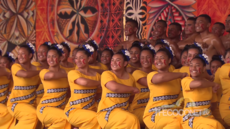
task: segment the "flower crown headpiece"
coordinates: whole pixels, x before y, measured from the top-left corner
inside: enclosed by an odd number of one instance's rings
[[[128,61],[130,60],[131,56],[128,50],[126,49],[122,49],[121,51],[125,56]]]
[[[55,44],[55,47],[58,48],[56,49],[62,53],[64,53],[63,49],[64,51],[64,49],[63,45],[59,44]]]
[[[7,56],[11,59],[12,62],[15,62],[16,58],[13,53],[9,52],[7,52]]]
[[[92,41],[97,47],[98,50],[99,48],[99,46],[95,40],[92,40]]]
[[[47,45],[49,46],[53,45],[52,44],[49,40],[48,42],[43,43]]]
[[[154,53],[155,55],[156,53],[155,48],[150,44],[146,46]]]
[[[204,61],[206,61],[204,62],[208,65],[210,61],[209,60],[207,55],[205,54],[199,54],[199,57]]]
[[[163,39],[161,39],[162,42],[168,46],[170,46],[169,42],[167,40]]]
[[[27,47],[28,45],[34,55],[35,51],[35,46],[31,43],[27,43]]]
[[[66,42],[63,43],[68,46],[69,49],[71,49],[69,44]]]
[[[0,48],[0,55],[2,55],[2,50]]]
[[[222,63],[225,64],[224,58],[221,54],[219,57]]]
[[[172,60],[174,56],[174,51],[173,50],[170,46],[165,48],[170,52]]]
[[[92,55],[94,51],[94,48],[88,44],[84,44],[86,45],[83,45],[83,47],[86,51],[90,53],[90,55]]]
[[[140,42],[139,41],[139,44],[143,49],[144,45],[144,44]]]
[[[203,53],[203,50],[202,45],[196,42],[194,42],[194,45],[200,48],[202,53]]]

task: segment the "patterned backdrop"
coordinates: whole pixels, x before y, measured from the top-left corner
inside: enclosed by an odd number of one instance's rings
[[[142,39],[151,37],[151,33],[153,30],[154,23],[160,19],[167,20],[168,24],[172,22],[178,22],[184,27],[185,22],[188,17],[192,17],[201,14],[209,14],[212,18],[212,23],[219,21],[224,23],[227,16],[230,12],[230,0],[0,0],[0,47],[4,53],[7,51],[11,51],[17,55],[18,45],[25,44],[26,42],[30,42],[36,45],[36,47],[46,41],[56,42],[59,43],[66,40],[71,46],[72,48],[77,46],[77,45],[90,39],[96,40],[102,47],[106,46],[113,47],[120,43],[121,41],[126,40],[123,31],[126,19],[135,19],[139,25],[137,36]]]

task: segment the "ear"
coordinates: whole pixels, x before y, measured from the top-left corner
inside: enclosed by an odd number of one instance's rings
[[[172,60],[170,57],[168,61],[169,63],[169,65],[172,61]]]
[[[29,59],[31,59],[33,55],[31,52],[29,55]]]
[[[125,61],[123,66],[125,67],[129,64],[127,63],[129,62]]]
[[[222,35],[224,35],[225,30],[223,29],[221,32]]]
[[[205,66],[204,65],[203,72],[204,73],[207,71]]]

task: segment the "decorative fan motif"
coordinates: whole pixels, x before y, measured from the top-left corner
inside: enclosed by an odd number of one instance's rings
[[[189,17],[193,17],[195,16],[192,12],[196,11],[195,9],[191,7],[196,1],[194,0],[153,0],[147,4],[149,5],[147,6],[151,7],[149,11],[149,15],[148,22],[147,24],[151,24],[151,28],[153,27],[154,23],[158,20],[163,20],[168,21],[168,25],[169,24],[173,22],[177,22],[179,23],[184,27],[186,19]],[[153,29],[149,29],[148,36],[149,38],[152,30],[153,32]]]
[[[97,0],[91,1],[92,2],[90,6],[86,4],[89,4],[87,0],[59,0],[57,8],[57,21],[58,29],[64,38],[73,43],[77,43],[86,41],[91,36],[93,32],[96,27],[98,19],[98,4]]]
[[[143,0],[127,0],[126,3],[126,9],[125,14],[126,20],[131,19],[133,19],[137,21],[138,23],[138,28],[137,35],[139,38],[143,38],[145,35],[145,28],[147,21],[146,16],[147,18],[147,10],[146,5],[147,7],[147,2]]]

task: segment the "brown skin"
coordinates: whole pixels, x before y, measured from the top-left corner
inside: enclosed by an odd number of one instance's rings
[[[140,58],[139,60],[140,56],[140,49],[136,47],[132,47],[130,50],[130,53],[131,57],[129,63],[131,66],[134,66],[132,67],[126,67],[127,72],[132,73],[137,69],[141,67]]]
[[[188,52],[186,51],[184,52],[183,52],[181,56],[181,60],[179,61],[181,61],[181,65],[184,66],[188,65],[187,64],[187,60]]]
[[[10,63],[10,61],[5,57],[0,57],[0,67],[6,68],[10,69],[12,64],[14,63]]]
[[[198,17],[196,21],[196,32],[197,32],[200,34],[195,37],[195,41],[201,44],[203,44],[202,45],[204,49],[204,54],[206,54],[209,58],[210,61],[213,55],[224,55],[225,51],[225,49],[220,39],[220,38],[209,32],[210,23],[203,17]]]
[[[62,65],[62,66],[67,68],[71,68],[75,66],[73,63],[68,62],[68,57],[69,59],[70,54],[66,48],[64,46],[63,52],[64,50],[64,52],[61,59],[60,65]]]
[[[212,75],[215,75],[216,72],[218,68],[219,68],[223,65],[222,64],[220,61],[214,60],[216,61],[212,61],[211,65],[210,63],[210,68]]]
[[[179,30],[178,29],[176,25],[170,25],[168,29],[168,38],[173,42],[177,44],[180,40],[181,31]]]
[[[229,48],[230,48],[230,33],[229,35],[230,31],[230,16],[228,16],[225,23],[226,32],[228,32],[228,34],[224,36],[221,37],[221,41],[222,41],[224,46],[226,50]]]
[[[212,28],[212,33],[218,37],[219,37],[223,36],[225,31],[224,28],[223,28],[218,24],[214,24]]]
[[[37,58],[39,62],[40,63],[42,68],[47,68],[45,69],[49,68],[49,66],[47,62],[47,56],[48,48],[45,46],[41,45],[38,50],[37,53]]]
[[[157,22],[154,27],[154,31],[152,33],[152,37],[148,40],[146,41],[149,42],[153,47],[155,44],[157,39],[167,39],[166,33],[167,27],[165,27],[163,23],[159,22]]]
[[[114,52],[116,53],[117,52],[121,49],[129,49],[134,41],[139,41],[138,36],[137,38],[136,33],[138,29],[138,28],[134,26],[135,25],[130,22],[127,22],[125,26],[125,36],[128,36],[128,40],[126,41],[121,42],[121,44],[120,44],[114,48]]]
[[[112,57],[112,56],[109,51],[103,51],[100,58],[101,63],[105,65],[110,69],[111,69],[110,64]]]

